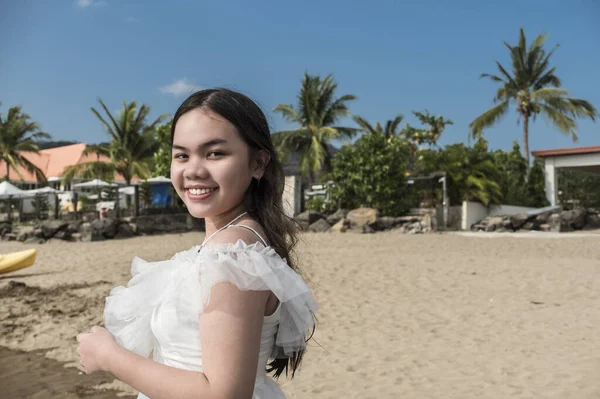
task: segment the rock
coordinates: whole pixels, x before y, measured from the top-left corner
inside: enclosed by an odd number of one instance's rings
[[[547,224],[550,213],[547,212],[536,216],[535,219],[536,224],[539,226],[544,225],[542,224]]]
[[[482,224],[473,224],[471,227],[471,231],[476,232],[480,231],[484,231],[486,228],[486,226]]]
[[[130,224],[126,223],[121,223],[118,225],[118,229],[117,233],[116,238],[129,238],[133,236],[134,236],[134,232]]]
[[[14,232],[17,234],[17,241],[24,242],[28,239],[32,237],[34,237],[34,233],[35,229],[33,226],[24,226],[20,228],[18,232]]]
[[[395,224],[396,218],[387,216],[377,218],[374,222],[367,223],[366,226],[367,225],[375,231],[378,231],[389,230],[393,228]]]
[[[408,223],[414,223],[420,221],[420,218],[416,216],[403,216],[399,217],[396,217],[394,222],[394,226],[402,225]]]
[[[573,218],[572,227],[579,230],[583,228],[586,224],[587,215],[587,211],[584,209],[577,209],[573,210]]]
[[[73,241],[82,241],[82,233],[73,233],[71,237],[72,237]]]
[[[549,232],[551,231],[551,227],[550,224],[542,224],[539,226],[539,230],[543,232]]]
[[[349,212],[346,217],[350,221],[353,228],[361,228],[365,225],[376,221],[378,216],[378,212],[376,209],[368,208],[358,208]]]
[[[335,224],[331,227],[330,232],[341,233],[342,233],[346,232],[347,228],[347,224],[350,222],[346,220],[348,219],[341,219]]]
[[[408,226],[408,233],[411,234],[418,234],[423,233],[423,229],[421,224],[420,222],[416,222],[411,224]]]
[[[15,241],[17,238],[17,234],[15,233],[6,233],[5,235],[4,233],[3,239],[7,241]]]
[[[505,233],[509,231],[506,228],[502,227],[498,228],[497,228],[495,232],[498,233]]]
[[[526,213],[517,213],[519,214],[511,215],[510,217],[510,221],[513,229],[515,230],[519,229],[526,223],[529,218],[528,214]]]
[[[39,238],[43,238],[43,230],[40,228],[35,228],[33,232],[34,237]]]
[[[345,219],[347,214],[348,214],[348,210],[340,209],[339,208],[336,212],[326,217],[327,222],[331,225],[336,225],[340,220]]]
[[[323,218],[323,215],[321,213],[313,211],[306,211],[302,213],[301,213],[294,217],[295,220],[302,224],[306,224],[311,225],[318,220]]]
[[[565,211],[561,213],[561,218],[563,225],[570,226],[571,229],[581,229],[585,226],[587,213],[585,210],[581,209],[575,209],[577,210]]]
[[[502,228],[504,228],[506,230],[513,230],[512,223],[510,220],[510,218],[505,218],[504,220],[503,218]]]
[[[81,225],[85,222],[81,221],[75,221],[77,222],[72,222],[67,226],[66,231],[68,231],[71,235],[75,233],[79,232]]]
[[[586,225],[585,228],[588,229],[599,229],[600,227],[600,215],[595,213],[588,213],[586,221]]]
[[[375,233],[375,230],[369,225],[371,224],[366,224],[362,226],[362,233],[368,234]]]
[[[65,229],[56,233],[53,238],[56,239],[61,239],[66,241],[70,241],[72,236],[72,233]]]
[[[394,227],[394,230],[399,232],[403,234],[407,233],[408,229],[406,224],[402,224],[404,225],[398,225]]]
[[[81,224],[79,228],[79,232],[83,234],[90,233],[91,233],[93,229],[91,223],[85,222]]]
[[[549,216],[548,219],[547,223],[551,232],[560,232],[561,230],[562,223],[560,214],[554,213]]]
[[[550,215],[548,219],[548,223],[550,226],[550,232],[566,232],[573,231],[573,228],[571,224],[570,214],[565,218],[563,218],[564,211],[562,214],[556,213]]]
[[[496,229],[496,224],[489,224],[485,226],[484,231],[487,232],[494,232]]]
[[[529,231],[534,230],[535,225],[534,222],[526,222],[521,228],[521,229]]]
[[[58,220],[49,220],[45,221],[41,224],[41,228],[44,238],[46,239],[53,238],[56,233],[65,229],[68,227],[68,223],[66,221]]]
[[[327,222],[326,220],[322,219],[318,219],[316,222],[312,223],[309,227],[309,231],[318,233],[321,232],[328,232],[331,227]]]
[[[94,240],[94,237],[99,238],[98,236],[105,238],[113,238],[116,236],[118,229],[118,225],[116,219],[105,218],[101,220],[94,220],[91,225],[92,225],[92,240]]]
[[[489,225],[487,226],[492,225],[496,227],[494,228],[497,228],[503,225],[504,221],[504,217],[495,216],[491,217],[485,218],[482,224]]]

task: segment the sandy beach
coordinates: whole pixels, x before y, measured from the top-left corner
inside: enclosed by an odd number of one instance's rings
[[[279,381],[290,398],[599,398],[600,390],[600,235],[563,238],[544,238],[463,236],[455,234],[403,235],[394,231],[370,235],[348,234],[304,234],[300,251],[303,269],[319,303],[318,327],[301,371],[294,380]],[[77,370],[76,334],[102,322],[104,298],[112,287],[125,284],[130,278],[130,260],[137,255],[149,261],[161,260],[202,241],[203,234],[191,233],[88,243],[52,242],[38,246],[38,259],[34,267],[0,277],[0,385],[6,397],[55,398],[111,398],[135,392],[106,375],[86,376]],[[0,252],[12,252],[29,248],[20,243],[1,242]],[[115,390],[97,393],[93,388]]]

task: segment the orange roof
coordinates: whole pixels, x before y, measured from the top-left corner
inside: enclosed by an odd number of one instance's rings
[[[544,150],[532,151],[532,155],[535,157],[543,157],[562,156],[575,155],[596,153],[600,153],[600,146],[590,146],[586,147],[582,147],[568,148],[548,150]]]
[[[42,150],[38,153],[24,152],[23,156],[43,171],[47,178],[60,178],[65,168],[77,164],[97,161],[97,157],[93,153],[84,157],[83,152],[87,145],[84,143],[70,145]],[[36,182],[37,180],[34,175],[25,170],[21,170],[22,175],[25,182]],[[0,161],[0,180],[6,176],[6,166],[4,162]],[[10,176],[12,181],[20,180],[18,174],[11,168]],[[124,178],[119,174],[115,172],[114,181],[124,181]],[[110,161],[110,159],[104,156],[100,156],[99,160],[104,161]],[[136,176],[132,181],[140,181]]]

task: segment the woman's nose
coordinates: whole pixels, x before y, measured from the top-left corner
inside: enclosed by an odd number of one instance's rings
[[[196,158],[191,158],[185,165],[185,169],[183,174],[185,178],[192,180],[195,179],[203,179],[208,177],[208,171],[203,162]]]

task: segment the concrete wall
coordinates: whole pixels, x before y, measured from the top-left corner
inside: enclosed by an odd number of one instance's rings
[[[291,175],[289,176],[285,176],[285,185],[283,197],[283,204],[285,213],[290,217],[293,217],[301,212],[301,176]]]
[[[500,206],[495,206],[489,209],[489,213],[488,216],[496,216],[513,215],[519,213],[531,211],[537,208],[524,207],[507,205],[498,205]]]
[[[483,219],[488,216],[489,211],[487,207],[480,203],[476,202],[464,201],[462,207],[461,230],[470,230],[471,225]]]

